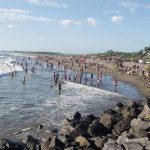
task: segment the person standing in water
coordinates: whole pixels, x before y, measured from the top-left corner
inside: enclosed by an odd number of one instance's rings
[[[23,85],[25,85],[25,76],[23,80]]]
[[[117,85],[118,81],[116,78],[114,81],[114,86],[118,86],[118,83]]]
[[[60,82],[58,87],[59,89],[59,95],[61,91],[61,84]]]

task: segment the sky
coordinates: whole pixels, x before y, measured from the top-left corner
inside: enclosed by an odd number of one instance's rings
[[[111,49],[117,51],[131,52],[132,51],[138,51],[146,46],[150,46],[150,0],[0,0],[0,50],[3,51],[7,50],[34,51],[44,51],[68,53],[97,53],[104,52]]]

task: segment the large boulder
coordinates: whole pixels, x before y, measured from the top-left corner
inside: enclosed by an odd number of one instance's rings
[[[15,141],[12,141],[7,139],[2,139],[2,149],[5,150],[27,150],[27,148],[28,148],[26,144],[16,141],[18,142]]]
[[[94,115],[90,114],[91,115],[87,115],[84,119],[84,121],[85,121],[89,124],[91,124],[96,118]]]
[[[117,122],[114,116],[110,114],[104,113],[103,113],[100,118],[100,123],[104,125],[104,127],[106,127],[108,129],[112,129],[112,128]]]
[[[64,143],[61,142],[58,138],[54,137],[52,137],[51,142],[49,146],[51,148],[55,148],[64,149],[64,145],[65,147]]]
[[[90,147],[91,144],[90,143],[88,139],[84,137],[80,136],[79,136],[74,140],[80,145],[78,146],[85,147]]]
[[[99,137],[94,137],[96,138],[91,138],[91,139],[95,145],[97,149],[102,149],[105,143],[108,142],[108,138],[106,137],[101,137],[103,138]]]
[[[124,143],[123,146],[124,146],[126,150],[144,150],[145,149],[141,144],[132,142],[128,142],[130,143]]]
[[[50,150],[50,147],[49,146],[51,142],[51,138],[53,137],[51,137],[49,138],[41,144],[41,150]]]
[[[143,120],[140,118],[136,118],[138,119],[133,119],[131,122],[131,126],[134,131],[136,137],[146,137],[147,136],[149,131],[150,131],[150,120]]]
[[[64,134],[68,134],[69,135],[74,129],[74,127],[72,125],[72,120],[66,119],[64,120],[63,120],[62,124],[63,124],[61,129],[61,133]]]
[[[89,126],[87,122],[83,121],[77,125],[76,125],[75,129],[69,134],[74,138],[75,138],[80,135],[85,136],[83,137],[88,137],[89,136],[87,132]]]
[[[125,132],[123,132],[121,136],[118,137],[117,142],[119,145],[125,144],[128,143],[133,143],[131,144],[135,143],[136,144],[137,143],[141,145],[141,146],[145,146],[146,147],[150,146],[150,142],[148,137],[140,138],[136,138],[132,137],[132,139],[129,134],[129,132],[128,134],[126,130]]]
[[[81,115],[78,111],[74,114],[73,118],[77,120],[81,119]]]
[[[41,144],[41,150],[50,150],[55,149],[58,150],[56,149],[60,150],[59,149],[62,150],[63,150],[65,146],[63,142],[61,142],[58,138],[54,137],[51,137],[49,138],[44,142]]]
[[[132,100],[128,100],[127,105],[131,108],[132,107],[136,107],[137,105],[137,103],[136,102]]]
[[[98,122],[93,122],[89,127],[88,132],[90,135],[90,136],[94,137],[106,135],[107,133],[107,129],[104,127],[105,126]]]
[[[132,109],[128,106],[124,106],[121,111],[123,117],[126,118],[129,116],[133,115],[133,113],[132,115],[130,109]]]
[[[145,104],[143,110],[139,115],[138,117],[143,118],[145,118],[150,120],[150,106],[149,108],[148,104]]]
[[[102,150],[124,150],[121,146],[117,144],[117,142],[113,140],[109,140],[105,145],[104,143],[104,146]]]
[[[132,117],[128,116],[129,117],[125,118],[119,122],[114,126],[113,131],[112,131],[114,136],[120,136],[121,134],[122,133],[127,130],[130,129],[130,123],[132,119]]]

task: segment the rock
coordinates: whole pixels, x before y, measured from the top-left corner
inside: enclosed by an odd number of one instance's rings
[[[121,108],[124,106],[121,102],[120,102],[116,104],[116,107]]]
[[[55,134],[56,134],[60,131],[56,128],[52,129],[51,128],[51,132]]]
[[[114,115],[115,119],[117,123],[123,119],[123,117],[121,113],[118,113]]]
[[[78,147],[72,146],[68,147],[63,150],[78,150]]]
[[[133,107],[137,106],[136,102],[132,100],[128,100],[127,104],[130,108]]]
[[[67,145],[69,145],[72,141],[73,143],[73,138],[69,135],[65,135],[67,134],[63,135],[59,135],[58,137],[61,141]]]
[[[87,138],[81,137],[83,136],[79,136],[74,140],[80,145],[78,146],[85,147],[89,147],[90,145],[90,143]]]
[[[120,112],[123,106],[124,106],[120,101],[118,104],[117,102],[115,109],[113,109],[117,112]]]
[[[129,106],[125,106],[123,107],[121,112],[123,117],[125,118],[131,115],[130,108]]]
[[[2,149],[5,150],[27,150],[27,145],[23,143],[19,142],[12,141],[7,139],[2,139]]]
[[[54,137],[52,137],[49,147],[52,148],[60,149],[64,149],[64,145],[65,146],[63,142],[61,142],[58,138]]]
[[[64,144],[64,143],[59,140],[59,139],[55,137],[51,137],[49,138],[44,142],[41,144],[41,150],[50,150],[55,149],[58,150],[56,149],[60,150],[58,149],[63,150],[65,145]]]
[[[108,142],[104,144],[104,146],[102,150],[125,150],[119,145],[118,145],[116,141],[110,140]]]
[[[146,137],[148,135],[148,131],[150,131],[150,121],[144,121],[140,119],[142,118],[137,118],[139,119],[133,119],[131,122],[131,126],[133,129],[135,133],[135,136],[138,137]]]
[[[43,129],[45,125],[44,124],[40,124],[39,127],[40,131],[41,130]]]
[[[150,107],[146,104],[145,103],[143,110],[138,117],[143,118],[148,118],[150,121]]]
[[[150,145],[146,146],[145,145],[145,150],[150,150]]]
[[[63,124],[62,122],[63,125],[61,129],[61,133],[64,134],[65,134],[69,135],[74,129],[75,128],[71,125],[71,121],[72,120],[67,119],[63,120]]]
[[[108,129],[112,129],[112,128],[117,122],[114,116],[110,114],[103,113],[100,118],[100,123],[104,125],[104,127],[106,127]]]
[[[34,136],[29,135],[25,138],[27,139],[24,139],[24,143],[31,143],[31,142],[36,144],[40,144],[40,140],[33,137]]]
[[[98,149],[102,149],[102,148],[107,141],[108,141],[107,137],[101,138],[99,137],[95,137],[97,138],[91,138],[91,139],[97,148]]]
[[[49,150],[49,146],[51,141],[51,137],[46,140],[47,141],[42,142],[41,146],[41,150]]]
[[[148,137],[143,137],[145,138],[131,138],[133,139],[126,138],[125,143],[138,143],[143,146],[147,146],[150,145],[150,142]]]
[[[114,136],[120,136],[122,132],[123,132],[129,129],[130,127],[130,123],[132,119],[129,115],[127,118],[125,118],[119,122],[115,125],[113,131],[112,131]]]
[[[80,124],[76,125],[75,129],[69,134],[74,138],[75,138],[80,135],[85,136],[83,137],[88,137],[89,136],[87,132],[89,126],[87,122],[83,121],[82,121]]]
[[[88,132],[92,137],[96,137],[99,136],[106,135],[107,131],[107,130],[101,123],[96,122],[92,123],[89,127]]]
[[[126,150],[144,150],[144,147],[138,143],[136,143],[132,142],[134,143],[130,142],[128,143],[124,143],[123,146],[124,146]]]
[[[27,138],[22,141],[26,144],[27,144],[27,145],[29,149],[30,150],[39,150],[40,149],[40,145],[41,141],[37,139],[30,135],[26,137]]]
[[[140,138],[131,138],[131,140],[128,136],[127,131],[126,131],[124,132],[123,132],[121,136],[118,137],[117,143],[120,145],[124,144],[125,143],[138,143],[143,146],[147,146],[150,145],[150,142],[148,137]]]
[[[94,115],[90,114],[91,115],[87,115],[84,119],[84,121],[85,121],[89,124],[91,124],[96,118]]]
[[[81,114],[78,112],[75,113],[73,118],[79,120],[77,119],[81,119]]]
[[[120,145],[126,142],[127,136],[127,131],[123,132],[121,136],[118,137],[117,142],[119,145]]]
[[[117,113],[116,111],[112,109],[107,109],[109,110],[105,110],[104,113],[114,115]]]

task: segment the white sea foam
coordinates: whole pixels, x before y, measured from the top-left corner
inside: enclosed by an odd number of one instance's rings
[[[0,62],[0,76],[2,76],[11,73],[9,72],[18,71],[22,71],[23,70],[21,66],[11,63],[16,60],[12,59],[13,58],[2,58],[2,57],[1,55]]]
[[[98,113],[107,108],[107,107],[111,107],[113,106],[120,101],[122,101],[122,102],[127,100],[125,97],[119,94],[103,90],[97,88],[91,87],[84,85],[78,84],[71,82],[64,82],[66,83],[62,85],[62,88],[61,95],[58,96],[50,99],[47,99],[43,105],[45,107],[47,107],[52,110],[50,116],[52,123],[54,119],[56,122],[56,116],[58,116],[58,120],[64,116],[68,116],[68,117],[73,114],[77,111],[79,111],[85,114],[94,113]]]

